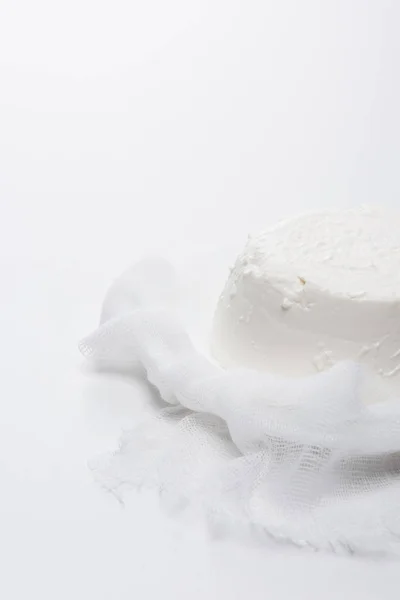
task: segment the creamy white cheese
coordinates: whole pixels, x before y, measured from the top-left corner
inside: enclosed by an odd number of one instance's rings
[[[368,365],[370,369],[400,391],[400,218],[383,214],[377,210],[360,209],[353,211],[313,214],[280,223],[275,227],[249,239],[244,251],[237,260],[218,303],[213,326],[212,353],[223,366],[247,366],[287,376],[300,376],[323,370],[344,359],[352,359]]]

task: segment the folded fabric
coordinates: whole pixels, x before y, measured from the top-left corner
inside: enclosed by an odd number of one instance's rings
[[[116,280],[105,297],[99,328],[80,343],[80,350],[91,360],[103,362],[110,368],[139,368],[164,401],[156,417],[145,420],[132,431],[124,434],[118,451],[98,463],[95,476],[117,495],[127,487],[153,486],[180,506],[197,506],[213,523],[262,531],[273,538],[317,549],[363,553],[398,552],[400,548],[400,399],[384,398],[382,389],[377,404],[365,405],[360,397],[367,375],[360,365],[344,363],[310,377],[293,379],[247,370],[224,370],[196,350],[180,320],[178,308],[179,290],[172,266],[161,260],[141,261]]]

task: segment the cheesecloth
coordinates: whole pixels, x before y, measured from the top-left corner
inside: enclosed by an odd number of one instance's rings
[[[177,283],[173,268],[165,260],[140,261],[113,283],[105,298],[99,328],[80,343],[80,349],[86,357],[111,369],[122,367],[140,372],[157,391],[162,401],[157,415],[143,420],[135,429],[124,434],[117,451],[97,462],[95,473],[100,482],[119,497],[129,487],[152,486],[177,507],[198,507],[215,526],[246,528],[278,540],[316,549],[355,553],[397,553],[400,547],[400,399],[380,397],[375,405],[363,405],[360,396],[360,389],[366,375],[362,367],[353,363],[341,363],[325,372],[298,379],[284,378],[247,369],[223,370],[195,348],[187,332],[176,304]]]

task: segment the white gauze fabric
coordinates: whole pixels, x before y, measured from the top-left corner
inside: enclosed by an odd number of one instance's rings
[[[245,369],[225,371],[197,351],[180,321],[175,302],[177,287],[172,267],[163,261],[154,260],[138,263],[113,284],[105,299],[99,329],[81,342],[80,349],[85,356],[110,368],[140,370],[162,399],[157,416],[143,420],[133,431],[124,434],[118,451],[98,463],[95,472],[102,484],[119,497],[126,487],[154,486],[175,505],[201,508],[213,523],[261,531],[276,539],[318,549],[355,552],[398,552],[400,539],[400,400],[380,397],[378,403],[366,406],[359,398],[365,374],[359,364],[341,363],[328,371],[302,379],[282,378]]]

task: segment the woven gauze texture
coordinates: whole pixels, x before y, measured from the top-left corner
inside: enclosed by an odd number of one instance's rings
[[[180,319],[176,303],[179,294],[173,267],[161,260],[141,261],[116,280],[106,295],[99,328],[81,342],[80,349],[87,358],[113,369],[124,368],[139,371],[157,391],[162,400],[157,416],[146,419],[122,437],[118,451],[98,461],[95,472],[99,481],[119,496],[128,487],[153,486],[178,506],[197,506],[213,523],[262,531],[272,538],[318,549],[364,553],[399,552],[400,542],[400,399],[380,397],[378,403],[363,405],[360,390],[365,383],[366,373],[358,364],[340,363],[328,371],[299,379],[282,378],[249,370],[223,370],[196,350]]]

